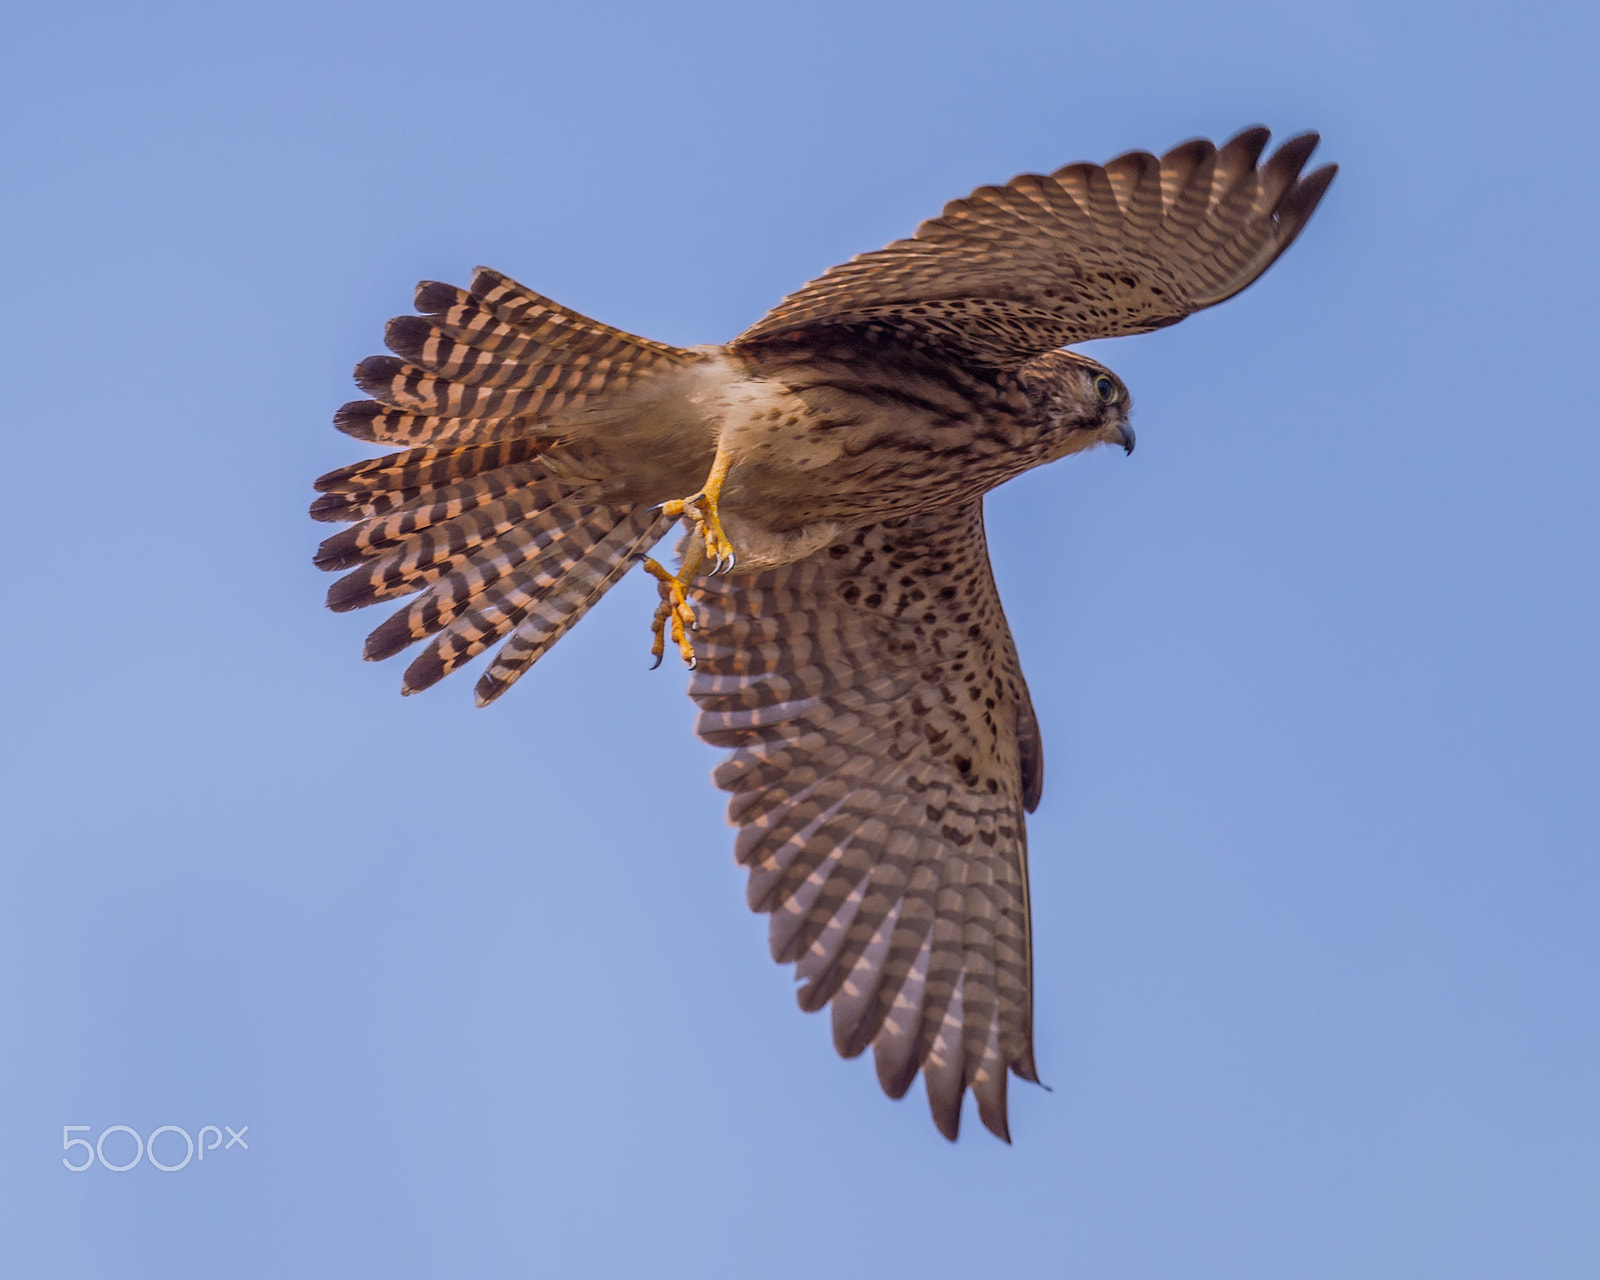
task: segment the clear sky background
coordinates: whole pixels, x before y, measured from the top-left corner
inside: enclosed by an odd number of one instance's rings
[[[8,1275],[220,1277],[1052,1275],[1237,1280],[1600,1276],[1600,719],[1595,378],[1600,35],[1594,6],[1354,3],[455,5],[389,3],[33,5],[9,13],[0,53],[0,325],[7,539],[0,951],[0,1258]],[[1034,471],[990,499],[991,548],[1047,742],[1046,799],[1032,823],[1038,1058],[1053,1092],[1015,1085],[1010,1149],[974,1122],[954,1148],[936,1135],[921,1094],[883,1099],[868,1060],[837,1061],[825,1020],[800,1014],[745,894],[679,669],[646,670],[651,586],[631,577],[499,705],[475,711],[469,674],[402,701],[399,663],[359,663],[360,639],[382,614],[329,615],[305,509],[313,476],[363,454],[328,421],[418,278],[464,281],[483,262],[604,321],[681,345],[725,340],[823,267],[899,236],[977,184],[1261,122],[1284,135],[1315,127],[1343,172],[1300,242],[1247,294],[1176,328],[1095,349],[1132,387],[1140,445]],[[248,1126],[245,1142],[173,1173],[62,1168],[62,1126]]]

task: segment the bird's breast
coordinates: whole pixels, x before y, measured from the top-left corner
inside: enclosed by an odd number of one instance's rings
[[[857,525],[969,500],[1034,464],[1026,419],[1007,406],[952,396],[948,387],[853,385],[842,381],[787,384],[773,380],[735,409],[723,423],[719,440],[734,461],[724,492],[724,506],[777,532],[820,521]]]

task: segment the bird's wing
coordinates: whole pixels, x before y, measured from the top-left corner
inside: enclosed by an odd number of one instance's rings
[[[769,345],[827,346],[849,337],[879,338],[938,348],[955,360],[1012,370],[1046,351],[1086,340],[1152,331],[1235,295],[1260,276],[1299,234],[1336,172],[1336,165],[1298,176],[1319,138],[1312,132],[1293,137],[1257,167],[1269,131],[1252,127],[1219,148],[1202,139],[1180,145],[1161,158],[1133,151],[1104,165],[1074,164],[1047,176],[1028,174],[952,202],[907,238],[834,267],[790,296],[734,341],[737,348],[756,349]]]
[[[935,1122],[947,1138],[956,1138],[965,1089],[973,1089],[984,1125],[1006,1139],[1006,1072],[1035,1081],[1025,814],[1038,802],[1043,760],[1035,719],[990,569],[979,501],[963,506],[859,529],[804,560],[757,575],[709,578],[695,585],[701,620],[691,692],[701,709],[696,732],[712,745],[734,748],[713,779],[732,795],[729,812],[753,910],[771,913],[770,946],[777,962],[796,962],[801,1007],[812,1012],[831,1001],[835,1047],[848,1058],[872,1045],[884,1091],[900,1098],[921,1069]]]

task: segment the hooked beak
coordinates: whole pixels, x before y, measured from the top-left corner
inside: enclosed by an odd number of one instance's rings
[[[1136,437],[1133,427],[1128,422],[1124,421],[1116,426],[1125,455],[1131,455],[1135,449]]]

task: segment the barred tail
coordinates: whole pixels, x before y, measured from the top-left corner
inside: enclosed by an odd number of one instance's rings
[[[550,419],[701,357],[629,335],[567,310],[492,272],[479,271],[470,293],[427,282],[417,290],[420,315],[390,322],[388,342],[399,357],[372,357],[357,367],[357,382],[375,398],[343,406],[335,425],[360,439],[414,447],[333,471],[317,480],[313,519],[356,522],[323,543],[314,560],[323,569],[348,571],[328,591],[328,605],[339,612],[414,595],[368,637],[364,656],[373,660],[389,657],[419,640],[432,639],[404,673],[402,692],[413,693],[430,686],[504,637],[509,637],[476,688],[480,706],[496,699],[571,627],[674,523],[651,507],[607,503],[595,478],[578,478],[570,457],[555,461],[564,444]]]

